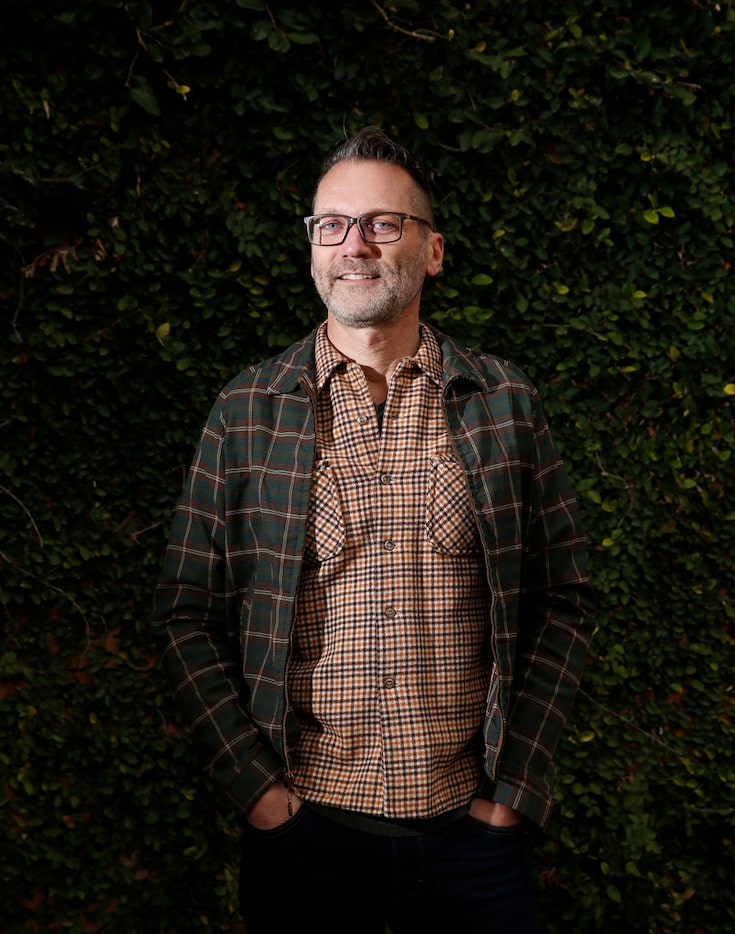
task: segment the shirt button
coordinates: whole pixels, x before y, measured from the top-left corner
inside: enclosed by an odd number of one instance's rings
[[[368,420],[367,416],[363,415],[358,415],[357,420],[358,424],[362,425],[366,424]]]
[[[394,688],[396,683],[394,679],[392,678],[386,678],[383,683],[385,688],[390,689]]]
[[[384,485],[390,485],[392,482],[392,475],[388,473],[380,475],[380,483]]]
[[[394,541],[390,540],[386,540],[383,544],[384,549],[389,552],[395,549],[396,545]]]
[[[384,610],[384,616],[389,619],[393,619],[397,616],[397,612],[395,608],[391,607],[386,607]]]

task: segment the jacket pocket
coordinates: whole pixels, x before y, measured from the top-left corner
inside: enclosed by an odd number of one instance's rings
[[[476,519],[470,498],[465,473],[456,456],[450,453],[430,454],[431,472],[426,510],[426,533],[432,548],[437,553],[450,556],[473,554],[481,551]]]
[[[345,526],[339,498],[336,480],[329,462],[323,459],[314,469],[305,533],[304,558],[307,563],[321,563],[335,557],[342,551],[345,541]]]

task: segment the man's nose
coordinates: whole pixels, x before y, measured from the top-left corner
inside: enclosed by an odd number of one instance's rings
[[[363,255],[371,251],[374,245],[366,242],[363,238],[359,229],[357,221],[350,226],[345,239],[342,245],[344,255]]]

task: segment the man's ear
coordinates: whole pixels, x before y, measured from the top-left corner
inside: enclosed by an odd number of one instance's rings
[[[427,246],[429,253],[427,261],[427,275],[432,276],[436,276],[440,271],[443,263],[444,243],[442,235],[437,232],[432,232],[429,236],[429,241]]]

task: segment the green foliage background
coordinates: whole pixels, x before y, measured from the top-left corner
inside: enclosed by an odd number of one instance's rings
[[[735,927],[734,748],[735,339],[733,141],[735,14],[731,0],[646,4],[617,0],[373,0],[125,2],[121,0],[4,0],[0,26],[0,602],[0,913],[3,931],[143,932],[236,931],[237,836],[232,813],[216,809],[156,666],[147,621],[171,513],[203,419],[220,386],[246,363],[268,356],[321,321],[301,225],[322,153],[341,133],[380,123],[434,167],[440,226],[449,244],[444,271],[426,292],[425,315],[444,329],[516,361],[535,379],[582,502],[601,608],[584,687],[558,756],[559,800],[551,830],[537,845],[540,901],[549,932],[729,934]]]

